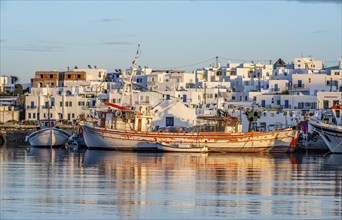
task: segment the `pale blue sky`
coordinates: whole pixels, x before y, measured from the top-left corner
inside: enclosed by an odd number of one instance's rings
[[[228,59],[247,60],[272,60],[272,64],[280,57],[286,62],[292,62],[294,57],[311,55],[316,59],[321,59],[329,66],[335,65],[342,56],[341,15],[342,7],[341,0],[277,1],[89,1],[1,1],[1,58],[0,75],[17,75],[22,83],[27,82],[33,77],[36,70],[66,70],[67,66],[72,67],[86,68],[88,64],[107,69],[110,72],[117,68],[128,68],[135,55],[137,44],[141,44],[141,56],[137,64],[157,68],[176,68],[191,71],[196,68],[213,64],[215,56],[219,56],[222,64],[227,64]]]

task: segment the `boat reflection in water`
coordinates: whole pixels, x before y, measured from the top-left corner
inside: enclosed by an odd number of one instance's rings
[[[63,162],[63,159],[68,156],[67,155],[68,153],[64,147],[56,148],[42,148],[33,146],[29,148],[28,153],[28,157],[29,155],[31,159],[34,159],[38,161],[49,162],[53,163],[58,162]]]
[[[323,163],[322,169],[325,170],[330,171],[334,171],[339,170],[337,171],[342,171],[342,154],[330,154],[324,158]]]
[[[342,172],[340,168],[341,155],[328,155],[324,157],[320,155],[272,154],[229,154],[191,153],[125,152],[88,150],[77,152],[60,149],[32,148],[26,153],[14,154],[10,149],[0,150],[7,165],[0,167],[3,182],[4,198],[19,198],[22,205],[17,206],[17,200],[7,199],[2,210],[8,219],[13,219],[26,215],[31,219],[41,219],[48,214],[53,219],[111,219],[115,218],[126,219],[192,219],[196,218],[209,219],[215,218],[268,219],[300,218],[311,219],[327,219],[342,215],[341,189],[342,181]]]
[[[338,179],[336,175],[320,174],[320,179],[330,180],[329,186],[311,180],[317,178],[317,162],[306,167],[309,171],[301,171],[302,167],[295,156],[291,155],[249,154],[207,154],[173,153],[166,154],[150,153],[126,153],[107,151],[86,151],[84,157],[84,167],[96,167],[101,175],[105,176],[106,182],[100,181],[92,183],[98,187],[111,188],[110,192],[113,206],[117,206],[120,217],[128,218],[162,218],[166,216],[173,218],[194,218],[194,209],[197,217],[208,217],[212,216],[221,217],[228,217],[251,218],[257,215],[270,218],[276,216],[304,216],[309,218],[317,216],[336,215],[341,212],[341,200],[335,200],[339,204],[328,207],[322,193],[328,187],[335,188],[341,186],[341,171]],[[337,194],[341,195],[341,191],[332,190]]]

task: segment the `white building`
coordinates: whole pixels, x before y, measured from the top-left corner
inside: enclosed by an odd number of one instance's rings
[[[2,75],[4,76],[0,76],[0,92],[13,92],[15,88],[15,82],[14,82],[15,80],[13,76],[8,76]]]
[[[342,92],[337,92],[338,91],[334,92],[317,92],[317,108],[320,109],[326,109],[330,108],[335,104],[342,103]]]
[[[311,57],[298,57],[294,59],[294,69],[308,69],[319,70],[323,69],[324,64],[323,61],[319,60],[315,60]]]

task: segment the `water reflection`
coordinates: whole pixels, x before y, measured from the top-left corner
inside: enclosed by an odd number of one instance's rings
[[[143,153],[87,150],[72,152],[62,149],[51,149],[31,148],[28,152],[14,155],[11,150],[1,152],[5,161],[9,161],[17,168],[2,168],[6,198],[20,198],[23,204],[17,208],[12,200],[5,200],[4,210],[8,217],[15,217],[15,213],[29,212],[33,216],[48,212],[58,218],[84,217],[89,218],[206,218],[255,218],[266,219],[299,217],[312,218],[329,218],[341,215],[341,181],[342,177],[341,160],[342,155],[328,155],[324,157],[320,155],[266,154],[197,154],[175,153]],[[25,194],[15,194],[18,187]],[[22,172],[17,172],[19,166]]]
[[[330,154],[324,158],[323,163],[323,168],[324,170],[337,171],[337,170],[342,171],[342,154]]]

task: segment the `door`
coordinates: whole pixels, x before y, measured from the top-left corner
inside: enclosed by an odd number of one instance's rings
[[[183,97],[183,102],[186,103],[187,101],[187,95],[184,94]]]
[[[142,129],[142,119],[138,119],[138,124],[137,131],[141,131]]]
[[[264,107],[266,106],[266,101],[264,100],[261,101],[261,106]]]

